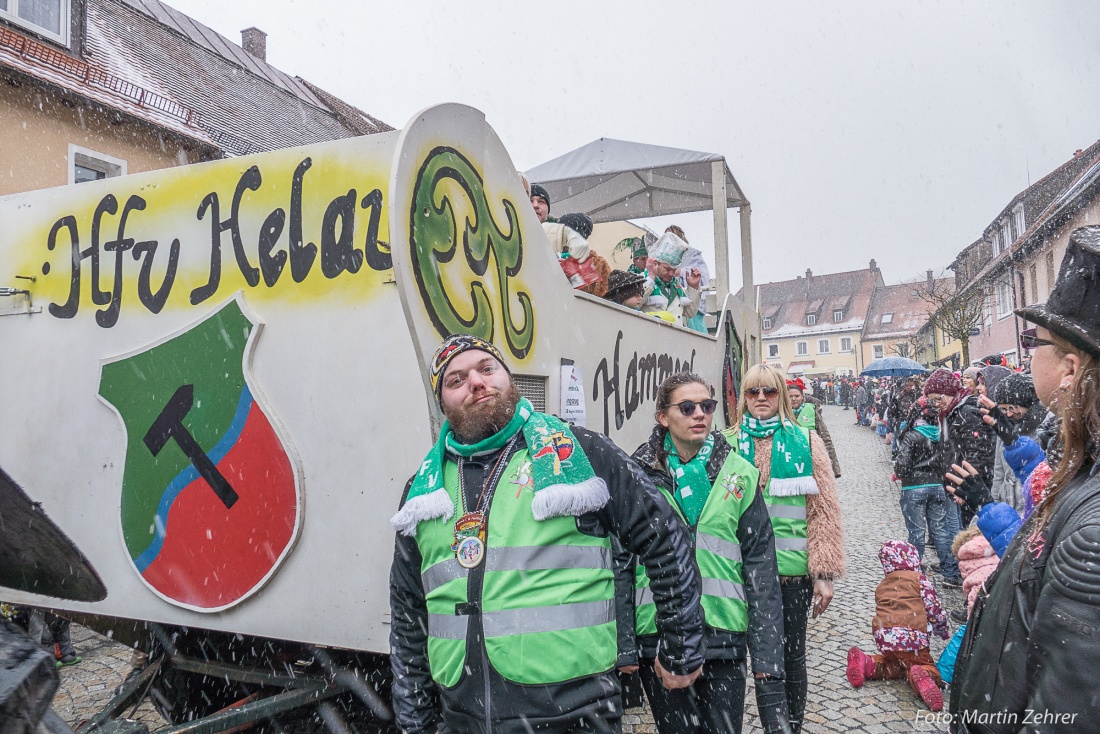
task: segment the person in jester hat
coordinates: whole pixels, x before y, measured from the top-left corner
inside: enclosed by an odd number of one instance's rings
[[[397,532],[391,579],[391,662],[394,673],[393,698],[398,727],[413,734],[492,731],[501,734],[621,731],[620,689],[615,670],[618,648],[611,537],[640,558],[651,579],[661,649],[654,663],[655,675],[670,689],[692,685],[703,664],[703,620],[698,577],[685,527],[644,473],[607,438],[538,412],[521,397],[501,354],[492,344],[472,335],[455,335],[443,342],[430,363],[430,383],[446,417],[439,438],[407,486],[401,507],[391,521]]]
[[[666,690],[651,669],[660,642],[654,617],[654,602],[646,569],[632,562],[626,568],[635,581],[635,605],[622,624],[633,617],[641,659],[640,675],[660,734],[692,733],[723,734],[741,731],[746,679],[746,643],[751,652],[757,702],[765,732],[788,732],[789,724],[783,674],[782,607],[773,536],[767,509],[757,488],[758,472],[712,426],[716,404],[712,387],[696,374],[681,372],[668,377],[657,390],[656,425],[649,440],[632,455],[692,531],[695,560],[702,582],[702,601],[706,626],[706,672],[688,689]]]
[[[792,727],[796,733],[800,730],[805,708],[808,685],[806,665],[806,629],[811,608],[814,617],[824,612],[833,597],[833,580],[844,574],[843,530],[832,465],[820,435],[797,423],[782,372],[771,366],[759,363],[746,371],[738,407],[739,424],[723,432],[739,453],[759,470],[759,486],[772,521],[783,602],[784,657],[786,692]]]

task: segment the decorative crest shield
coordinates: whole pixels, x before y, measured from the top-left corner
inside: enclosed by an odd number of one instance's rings
[[[249,383],[250,357],[262,325],[249,317],[235,298],[204,320],[145,349],[103,363],[99,394],[124,423],[127,443],[121,497],[121,526],[124,545],[141,579],[161,597],[180,606],[201,611],[217,611],[236,604],[258,589],[275,571],[292,546],[301,521],[297,463]]]

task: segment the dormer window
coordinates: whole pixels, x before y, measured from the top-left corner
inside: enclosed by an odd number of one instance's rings
[[[1025,214],[1023,205],[1019,205],[1014,209],[1013,214],[1014,224],[1017,238],[1018,237],[1022,236],[1025,231]]]
[[[763,317],[763,329],[767,330],[772,328],[772,318],[768,317]]]
[[[70,6],[70,0],[0,0],[0,18],[7,20],[64,45],[68,46]]]
[[[812,326],[816,324],[816,320],[817,318],[816,314],[807,314],[806,318],[807,322],[807,325]]]
[[[881,315],[880,324],[888,324],[892,323],[893,317],[893,313],[885,313]]]
[[[833,320],[836,324],[843,321],[844,313],[842,309],[834,309],[833,312]]]
[[[1013,228],[1013,223],[1011,219],[1006,219],[1001,226],[1001,233],[1003,250],[1007,251],[1015,240],[1015,236],[1012,230]]]

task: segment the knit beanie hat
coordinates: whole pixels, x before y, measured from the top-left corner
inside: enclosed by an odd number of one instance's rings
[[[484,351],[496,359],[506,371],[511,372],[501,353],[492,343],[470,334],[456,334],[447,338],[436,351],[430,363],[430,382],[437,401],[441,400],[442,383],[448,363],[461,353],[474,349]]]
[[[961,392],[961,384],[959,379],[950,371],[945,368],[937,368],[926,381],[923,391],[924,396],[932,394],[940,394],[955,397]]]
[[[539,184],[531,184],[531,198],[538,197],[542,198],[546,202],[548,210],[549,209],[551,202],[550,196],[545,188]]]
[[[1038,399],[1034,387],[1033,381],[1030,375],[1020,373],[1010,375],[1001,380],[991,394],[992,399],[998,404],[1003,404],[1019,406],[1025,408],[1029,408],[1036,403]]]
[[[594,225],[593,220],[587,215],[583,213],[569,213],[559,217],[558,222],[577,232],[583,237],[587,239],[591,236]]]

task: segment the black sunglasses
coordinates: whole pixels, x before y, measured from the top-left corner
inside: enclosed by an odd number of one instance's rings
[[[778,389],[774,387],[758,387],[746,388],[745,392],[752,397],[758,397],[762,392],[765,397],[772,397],[778,393]]]
[[[1024,329],[1020,334],[1020,340],[1021,346],[1025,349],[1035,349],[1042,346],[1047,345],[1055,346],[1054,342],[1037,337],[1037,330],[1034,328]]]
[[[714,399],[707,399],[702,401],[696,402],[690,400],[681,402],[675,405],[681,412],[682,416],[687,417],[694,415],[697,406],[702,409],[703,413],[708,416],[714,414],[718,402]]]

